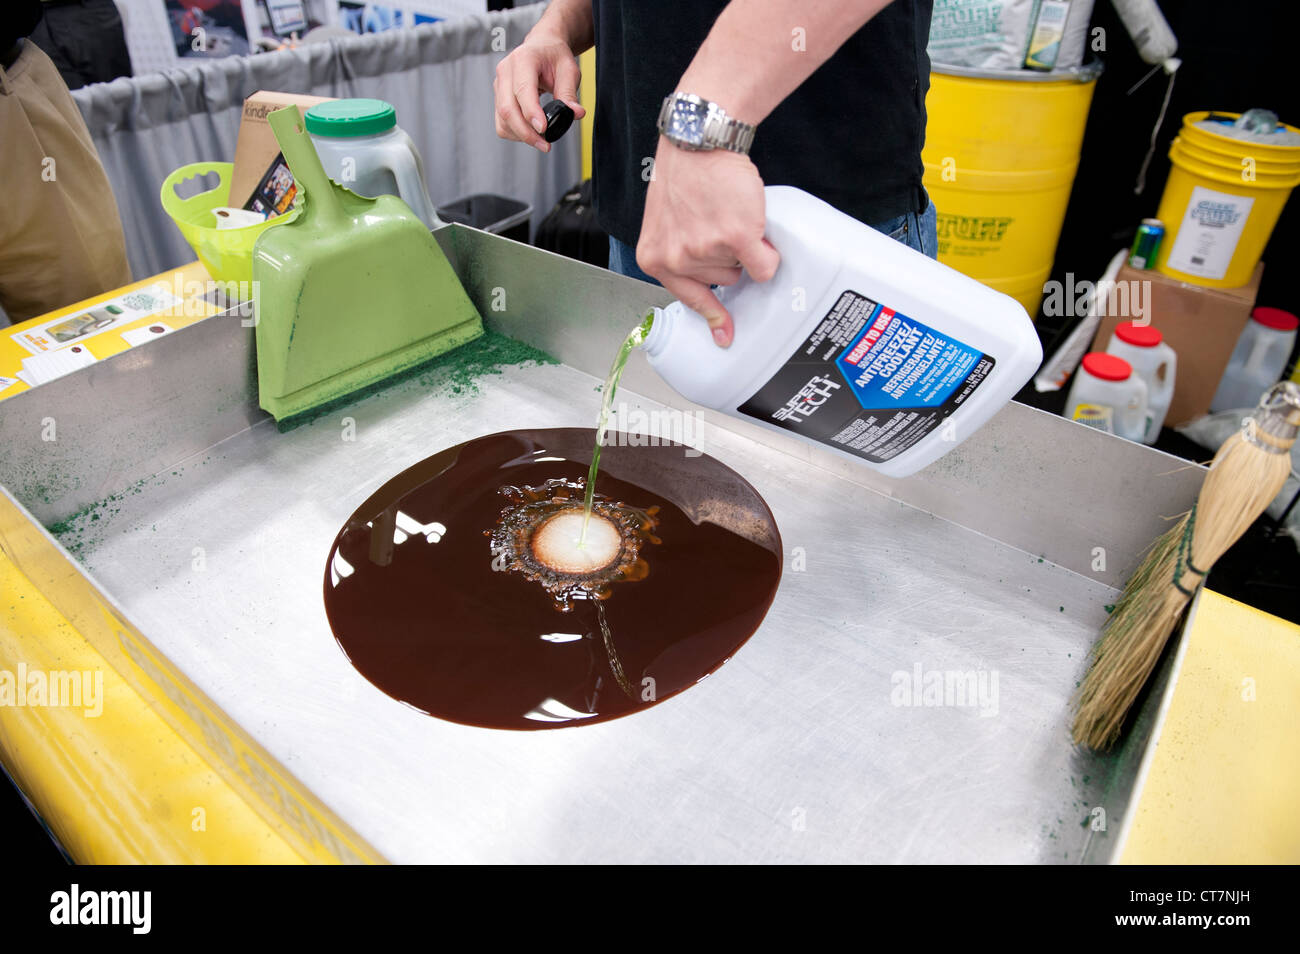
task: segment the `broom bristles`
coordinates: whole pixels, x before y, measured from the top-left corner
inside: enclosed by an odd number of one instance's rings
[[[1213,564],[1236,542],[1281,490],[1291,470],[1290,454],[1267,451],[1238,432],[1224,442],[1215,455],[1194,509],[1180,518],[1174,527],[1156,539],[1138,568],[1125,585],[1124,591],[1093,650],[1091,666],[1075,697],[1076,715],[1071,729],[1075,743],[1097,750],[1106,749],[1117,739],[1129,710],[1151,673],[1193,593]]]
[[[1157,538],[1125,587],[1093,649],[1091,665],[1074,699],[1076,713],[1071,732],[1075,743],[1099,750],[1107,748],[1116,739],[1128,711],[1148,677],[1188,599],[1170,584],[1177,566],[1180,541],[1184,535],[1190,514],[1184,514],[1171,529]]]

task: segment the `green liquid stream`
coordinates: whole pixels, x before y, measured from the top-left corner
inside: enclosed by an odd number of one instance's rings
[[[591,464],[588,472],[585,491],[584,518],[578,542],[579,547],[584,546],[588,524],[592,510],[595,485],[602,447],[608,427],[608,421],[614,397],[625,366],[632,351],[643,343],[653,323],[653,312],[637,325],[624,341],[608,374],[602,390],[602,404],[597,424],[595,445]]]

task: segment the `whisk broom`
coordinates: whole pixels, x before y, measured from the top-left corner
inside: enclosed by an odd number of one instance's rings
[[[1217,451],[1194,507],[1154,542],[1140,566],[1131,577],[1093,650],[1091,666],[1075,698],[1076,713],[1071,732],[1076,743],[1097,750],[1108,748],[1117,738],[1127,713],[1154,668],[1168,638],[1209,569],[1251,525],[1282,489],[1291,469],[1290,451],[1300,429],[1300,386],[1290,381],[1273,386],[1242,425]]]

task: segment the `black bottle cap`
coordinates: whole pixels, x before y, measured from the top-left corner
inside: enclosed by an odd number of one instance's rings
[[[562,101],[552,99],[543,109],[547,124],[543,136],[546,142],[553,143],[560,139],[569,129],[575,117],[574,111]]]

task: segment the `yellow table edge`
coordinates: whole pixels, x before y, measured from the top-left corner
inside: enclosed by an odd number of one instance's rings
[[[59,666],[60,670],[102,671],[107,688],[111,672],[132,688],[154,713],[223,779],[234,795],[248,804],[262,821],[308,862],[374,863],[385,860],[156,650],[109,596],[62,547],[8,492],[0,488],[0,550],[30,587],[13,577],[13,589],[23,600],[42,598],[82,637],[81,645],[101,658],[87,657],[85,666]],[[3,752],[10,774],[21,775],[35,791],[24,790],[44,816],[43,793],[56,787],[31,776],[40,771],[41,761],[23,763],[22,752]],[[75,766],[61,765],[52,777],[72,769],[85,776],[94,775],[84,763],[99,759],[100,746],[119,754],[116,740],[96,736],[95,744],[84,751],[67,751]],[[5,655],[18,660],[35,652],[41,634],[25,635],[8,622],[0,635],[6,644]],[[28,707],[0,706],[0,720],[21,719]],[[147,812],[132,819],[142,830],[152,822]],[[82,800],[96,798],[94,787],[82,787]],[[264,831],[248,831],[254,841],[265,838]],[[141,776],[135,782],[148,786],[151,779]],[[156,732],[154,722],[143,723]],[[68,844],[75,858],[78,848]]]
[[[298,782],[160,655],[24,508],[0,488],[0,692],[5,673],[91,673],[102,679],[103,699],[114,701],[92,720],[82,710],[36,705],[0,705],[0,760],[75,861],[106,863],[220,863],[383,862],[380,855]],[[183,302],[172,309],[139,318],[90,339],[100,359],[129,349],[120,332],[162,320],[179,329],[219,310],[200,298],[211,285],[207,271],[197,261],[15,325],[0,332],[0,373],[10,377],[29,353],[11,337],[15,332],[87,309],[134,290],[164,284]],[[0,393],[0,401],[29,389],[20,381]]]
[[[299,864],[305,860],[230,787],[131,687],[5,556],[0,552],[0,669],[18,675],[28,671],[95,674],[102,686],[93,698],[82,697],[82,707],[0,706],[0,760],[68,852],[80,863],[240,863]]]
[[[1122,864],[1294,864],[1300,861],[1300,763],[1296,738],[1300,702],[1300,627],[1204,588],[1196,599],[1176,655],[1174,676],[1162,699],[1154,730],[1143,757],[1114,856]]]

